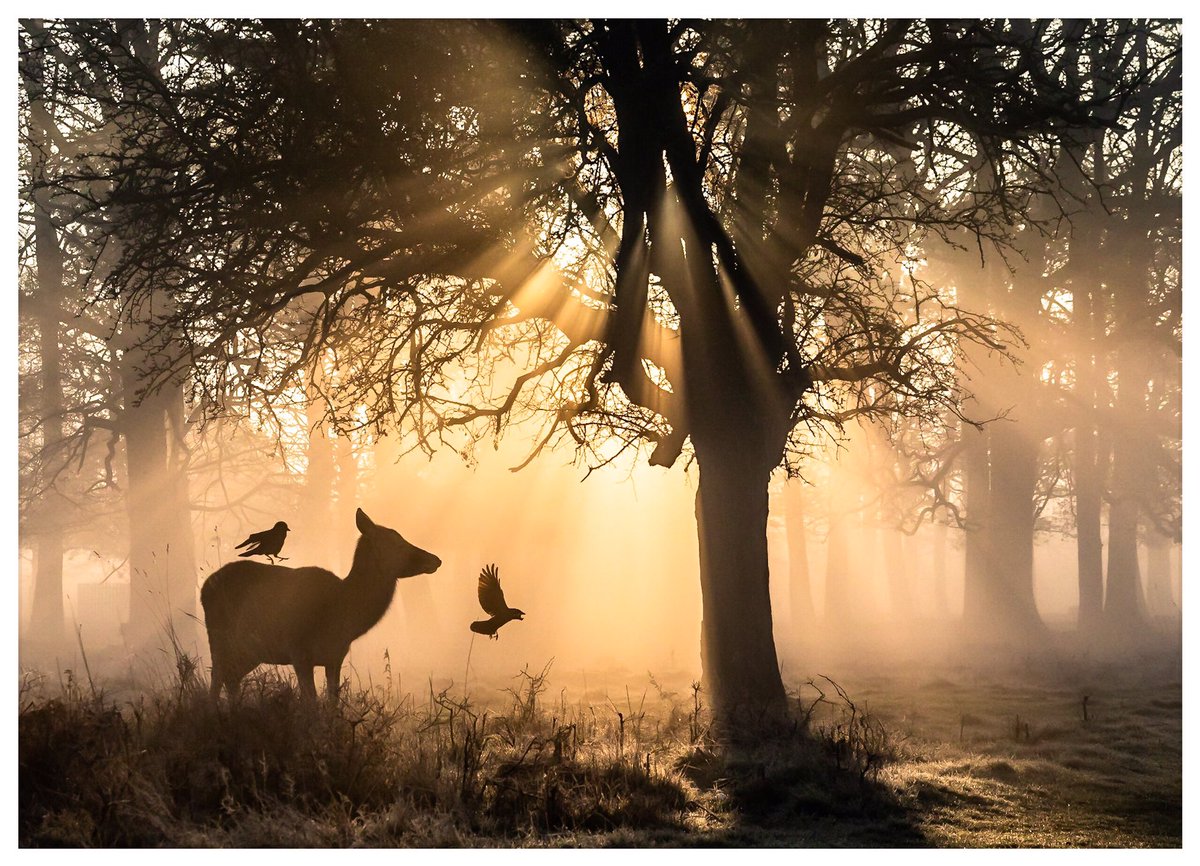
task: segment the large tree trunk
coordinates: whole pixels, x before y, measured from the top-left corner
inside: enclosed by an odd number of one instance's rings
[[[757,720],[782,718],[787,706],[773,638],[767,545],[768,488],[771,472],[781,463],[795,397],[779,373],[785,342],[776,315],[788,277],[786,269],[758,284],[745,265],[734,264],[731,240],[711,210],[688,119],[680,102],[678,70],[665,22],[613,22],[602,47],[619,130],[617,175],[626,204],[621,243],[640,246],[648,234],[651,259],[639,264],[618,253],[616,293],[617,318],[626,319],[611,344],[614,374],[640,368],[636,345],[639,336],[650,260],[678,310],[682,374],[672,384],[683,414],[676,420],[690,436],[700,471],[697,505],[703,616],[701,646],[705,678],[718,723],[732,736],[750,729]],[[757,125],[776,113],[772,109],[747,120],[754,138]],[[739,181],[740,190],[751,200],[751,189]],[[669,165],[672,183],[667,186],[664,161]]]
[[[703,612],[701,649],[705,681],[719,719],[727,723],[750,722],[779,715],[786,705],[773,635],[767,552],[768,485],[771,468],[739,459],[739,455],[710,454],[700,458],[700,479],[696,505],[699,540]]]

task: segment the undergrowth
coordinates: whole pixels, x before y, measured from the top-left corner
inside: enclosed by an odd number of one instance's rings
[[[809,701],[796,700],[791,724],[748,745],[723,743],[714,736],[699,684],[680,695],[649,679],[656,695],[597,705],[548,699],[550,667],[518,674],[504,704],[489,707],[430,685],[423,695],[395,694],[389,686],[344,691],[338,707],[304,705],[292,682],[269,668],[247,678],[239,700],[212,702],[196,665],[180,663],[176,682],[122,703],[111,699],[89,679],[81,685],[70,671],[52,688],[30,680],[23,684],[19,712],[19,839],[23,846],[421,846],[567,844],[699,844],[740,839],[746,828],[802,828],[808,821],[896,814],[875,776],[896,750],[886,731],[830,680]]]

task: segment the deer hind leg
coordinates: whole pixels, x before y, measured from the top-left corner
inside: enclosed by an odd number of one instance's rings
[[[341,683],[340,671],[344,658],[343,654],[329,660],[324,665],[327,697],[331,706],[337,706],[339,698]]]
[[[301,696],[305,703],[316,703],[316,692],[314,678],[314,664],[309,661],[299,661],[293,663]]]
[[[226,674],[223,681],[227,694],[231,702],[236,702],[240,700],[241,696],[241,686],[245,673],[240,673],[233,671]]]

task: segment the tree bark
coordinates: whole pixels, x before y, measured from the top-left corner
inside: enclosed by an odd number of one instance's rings
[[[699,540],[703,619],[701,652],[706,686],[719,719],[726,724],[755,723],[781,715],[786,703],[773,636],[767,553],[768,488],[770,468],[749,465],[733,454],[700,456],[700,479],[696,505]]]

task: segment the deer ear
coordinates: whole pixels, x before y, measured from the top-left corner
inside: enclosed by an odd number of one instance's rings
[[[371,529],[375,528],[375,524],[365,513],[360,507],[356,511],[356,525],[360,533],[366,534]]]

